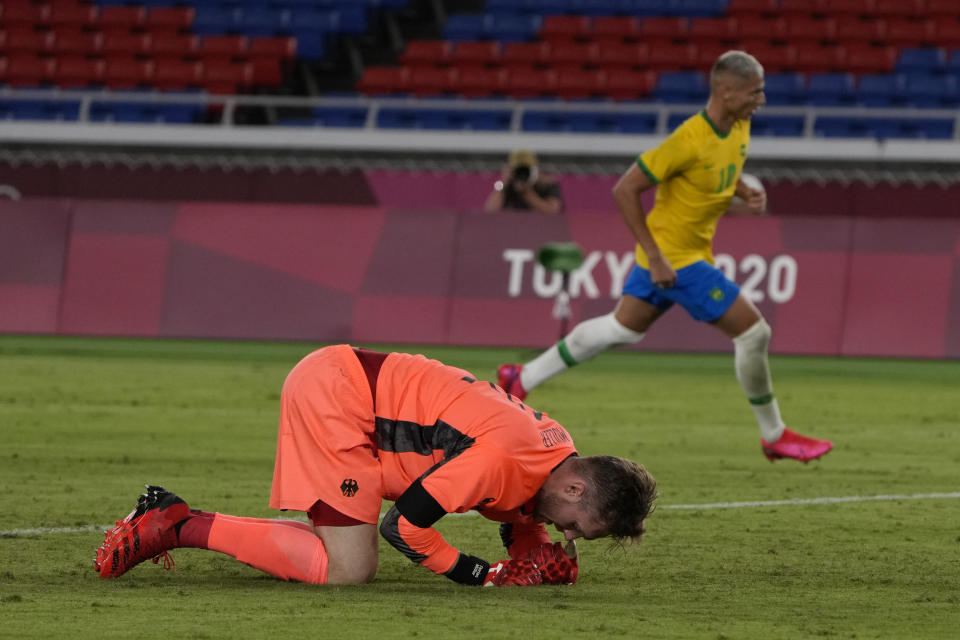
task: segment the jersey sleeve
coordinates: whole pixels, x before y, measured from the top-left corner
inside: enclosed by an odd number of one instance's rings
[[[470,584],[479,565],[489,566],[486,562],[462,552],[446,541],[432,525],[447,513],[467,511],[501,495],[502,470],[508,466],[504,462],[509,457],[480,447],[475,447],[436,465],[404,491],[384,518],[380,526],[381,535],[393,546],[411,560],[438,574],[443,574],[456,581]]]
[[[687,169],[695,164],[697,156],[697,149],[681,127],[676,130],[656,148],[648,150],[638,157],[637,163],[640,168],[654,184],[658,184]]]

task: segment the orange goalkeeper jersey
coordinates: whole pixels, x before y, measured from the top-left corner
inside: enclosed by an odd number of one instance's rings
[[[375,379],[375,437],[382,473],[383,497],[397,502],[381,523],[381,534],[405,555],[439,574],[450,570],[460,554],[431,527],[443,514],[476,509],[491,519],[518,524],[532,534],[548,539],[542,527],[531,527],[532,501],[554,468],[576,452],[571,437],[559,423],[523,404],[491,382],[479,381],[467,372],[421,356],[393,353],[385,358]]]

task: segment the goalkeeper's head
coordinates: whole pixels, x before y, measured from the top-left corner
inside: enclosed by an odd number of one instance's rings
[[[538,495],[535,517],[541,521],[554,524],[564,535],[566,539],[610,537],[620,544],[628,541],[639,542],[645,530],[644,522],[653,510],[653,504],[657,497],[656,481],[644,467],[624,458],[602,455],[587,457],[570,457],[556,468]]]

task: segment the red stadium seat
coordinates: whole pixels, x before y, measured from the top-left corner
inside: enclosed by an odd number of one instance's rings
[[[432,66],[416,66],[410,68],[409,92],[419,96],[440,95],[453,92],[457,89],[456,79],[459,73],[456,68],[440,68]]]
[[[531,98],[555,95],[558,79],[558,73],[554,70],[538,70],[529,68],[517,67],[508,71],[507,90],[510,95],[516,98]]]
[[[257,57],[251,58],[250,63],[252,70],[251,84],[255,86],[266,87],[279,87],[283,85],[284,81],[284,67],[280,58],[272,57]]]
[[[210,93],[221,94],[231,94],[240,92],[245,88],[250,86],[252,78],[252,68],[249,63],[241,62],[235,62],[219,59],[205,60],[201,66],[201,82],[204,89]]]
[[[748,16],[755,16],[759,14],[771,15],[775,15],[779,8],[778,0],[731,0],[727,6],[727,15],[734,16],[740,18]]]
[[[145,7],[125,6],[106,6],[101,8],[97,19],[97,23],[102,29],[121,30],[131,30],[141,27],[145,24],[147,13]]]
[[[135,58],[130,55],[105,56],[102,82],[106,87],[115,90],[131,89],[151,85],[153,77],[153,62]]]
[[[249,40],[246,36],[238,35],[208,35],[201,38],[198,51],[205,59],[217,57],[227,59],[245,56],[248,50],[249,44]]]
[[[466,97],[475,98],[502,95],[507,92],[507,71],[503,69],[494,69],[465,67],[460,69],[453,88],[458,93]]]
[[[860,74],[892,73],[898,53],[896,47],[886,46],[874,46],[863,44],[854,44],[846,47],[846,53],[844,65],[849,72]]]
[[[846,50],[838,46],[826,46],[798,45],[796,50],[795,67],[797,71],[808,73],[840,72],[845,71],[845,58]]]
[[[607,78],[606,94],[616,100],[629,100],[640,99],[648,96],[656,82],[656,73],[648,71],[621,71],[614,73],[608,73]]]
[[[3,51],[10,53],[27,53],[32,55],[53,51],[54,37],[52,32],[39,32],[30,27],[22,25],[14,25],[7,28],[5,32]]]
[[[730,47],[719,43],[713,43],[711,44],[701,44],[697,46],[696,65],[697,69],[710,69],[716,61],[718,57],[730,49]]]
[[[96,23],[98,17],[99,9],[95,5],[79,4],[75,4],[71,2],[53,2],[51,6],[49,17],[49,21],[54,27],[61,26],[68,26],[76,28],[91,27]]]
[[[779,14],[787,18],[792,19],[798,16],[809,17],[817,11],[818,0],[780,0],[779,9]]]
[[[29,0],[5,0],[0,6],[0,24],[7,27],[16,26],[26,26],[32,28],[49,22],[50,4],[35,4]]]
[[[593,18],[592,29],[592,37],[597,40],[609,41],[607,40],[637,40],[640,36],[640,20],[631,16],[598,16]]]
[[[758,59],[767,73],[775,73],[795,68],[796,51],[798,49],[793,45],[772,45],[768,43],[757,42],[753,44],[741,43],[740,47]]]
[[[177,58],[194,55],[199,49],[199,37],[194,35],[186,34],[177,34],[164,32],[152,34],[149,39],[149,53],[156,58],[172,57]]]
[[[103,59],[94,59],[83,56],[67,56],[57,58],[52,78],[55,84],[63,88],[84,87],[99,84],[102,80],[105,65]]]
[[[370,95],[400,93],[408,92],[409,86],[409,69],[405,67],[367,67],[357,85],[357,90]]]
[[[866,16],[872,14],[874,9],[875,0],[817,0],[815,9],[818,13],[830,15],[834,17],[846,16]]]
[[[566,69],[559,74],[555,93],[560,97],[566,99],[578,99],[594,97],[602,97],[606,96],[607,80],[607,72],[600,70],[590,70]]]
[[[782,30],[780,35],[788,42],[795,44],[803,42],[818,42],[831,39],[834,34],[836,26],[835,22],[832,18],[818,19],[796,17],[784,21]]]
[[[697,69],[697,46],[690,44],[662,45],[651,45],[648,57],[648,67],[653,70],[658,71],[691,70]]]
[[[155,59],[153,75],[153,85],[157,88],[163,90],[180,90],[200,87],[201,77],[201,64],[197,62],[171,59]]]
[[[135,55],[141,55],[148,54],[151,50],[151,41],[148,35],[141,33],[135,33],[123,31],[110,31],[102,34],[101,45],[101,50],[104,55],[122,54]]]
[[[649,57],[649,47],[642,43],[606,43],[599,47],[596,63],[600,68],[604,68],[611,72],[615,70],[637,70],[647,65]]]
[[[959,11],[956,0],[927,0],[926,3],[925,13],[930,17],[938,19],[957,20]]]
[[[758,16],[743,16],[738,19],[738,39],[742,40],[757,39],[763,39],[769,41],[784,31],[785,26],[783,19],[775,17],[770,18]]]
[[[934,38],[936,45],[943,48],[952,49],[960,48],[960,21],[943,19],[936,21],[935,26]]]
[[[95,54],[102,50],[103,44],[103,36],[99,33],[70,28],[59,28],[53,35],[53,51],[58,55],[70,54],[85,55]]]
[[[502,64],[507,67],[530,68],[528,67],[546,65],[550,54],[550,43],[544,42],[509,42],[504,44],[501,57]]]
[[[493,66],[501,63],[501,44],[496,41],[462,41],[455,43],[452,55],[452,60],[455,65],[460,66],[464,65],[472,67],[479,66]]]
[[[926,15],[926,4],[925,0],[875,0],[875,5],[873,9],[873,13],[883,18],[894,17],[920,17]],[[954,4],[955,8],[960,8],[960,5]]]
[[[296,56],[297,46],[297,42],[295,38],[287,36],[274,36],[270,37],[263,36],[251,38],[247,54],[254,61],[258,58],[271,58],[281,60],[287,60],[292,59]]]
[[[452,42],[444,40],[415,40],[407,43],[406,47],[399,57],[399,62],[405,65],[445,65],[450,63],[452,52]]]
[[[14,87],[36,87],[47,84],[51,81],[54,68],[54,60],[50,58],[44,58],[32,53],[20,52],[9,55],[6,59],[6,68],[0,80],[5,82]]]
[[[840,44],[857,43],[879,43],[883,41],[886,35],[886,22],[879,20],[865,20],[855,17],[848,17],[836,19],[833,41]]]
[[[192,7],[151,7],[147,14],[145,25],[148,30],[155,31],[178,31],[188,29],[192,23],[195,11]]]
[[[549,49],[546,63],[555,68],[580,68],[590,65],[595,64],[598,56],[599,46],[595,43],[586,44],[568,41],[555,41]]]
[[[663,17],[661,18],[646,18],[641,21],[640,28],[640,38],[645,41],[656,40],[678,40],[686,37],[688,28],[688,21],[684,18]]]
[[[732,41],[736,39],[738,35],[738,21],[734,18],[692,18],[689,23],[687,38],[691,41],[699,44],[703,42],[728,41]]]
[[[589,38],[591,34],[591,22],[589,16],[573,15],[547,15],[543,20],[539,33],[539,39],[552,41],[559,40],[572,40]]]
[[[903,18],[893,18],[886,21],[886,42],[894,46],[902,48],[915,48],[933,44],[935,39],[934,20],[917,21]]]

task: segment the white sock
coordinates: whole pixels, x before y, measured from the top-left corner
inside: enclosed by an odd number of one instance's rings
[[[520,380],[524,390],[529,391],[538,386],[545,381],[570,367],[587,360],[617,344],[631,344],[639,342],[645,333],[634,331],[620,324],[611,313],[581,322],[563,339],[530,362],[525,364],[521,372]]]
[[[780,438],[785,426],[781,418],[777,402],[773,395],[772,384],[768,361],[768,347],[772,333],[771,329],[763,318],[733,340],[735,347],[735,365],[736,375],[741,387],[746,395],[759,425],[762,437],[766,442],[774,442]]]

